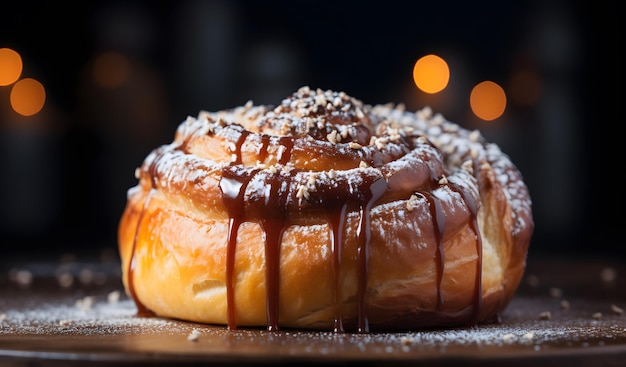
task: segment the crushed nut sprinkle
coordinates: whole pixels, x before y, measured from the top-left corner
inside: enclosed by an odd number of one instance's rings
[[[336,130],[333,130],[326,136],[327,140],[333,144],[336,144],[340,142],[341,141],[340,134],[339,137]]]
[[[442,178],[437,182],[441,185],[445,185],[448,184],[448,180],[446,176],[442,176]]]
[[[355,142],[350,142],[349,145],[350,148],[356,150],[361,149],[362,147],[359,143]]]
[[[297,194],[296,192],[296,197],[301,200],[304,198],[304,199],[308,199],[309,198],[309,194],[308,187],[304,185],[298,185]]]
[[[409,212],[413,211],[417,206],[418,204],[418,196],[414,194],[413,194],[407,201],[406,207]]]

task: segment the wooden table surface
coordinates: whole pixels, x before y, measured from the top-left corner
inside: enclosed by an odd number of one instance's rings
[[[501,323],[470,328],[363,334],[281,330],[277,332],[255,329],[229,331],[222,327],[158,318],[137,318],[134,302],[123,294],[118,263],[83,262],[51,263],[11,263],[0,267],[0,365],[21,366],[178,365],[262,365],[296,363],[304,365],[331,364],[438,366],[442,365],[485,366],[542,366],[571,363],[577,366],[626,366],[626,265],[621,261],[529,259],[524,279],[516,295],[503,314]]]

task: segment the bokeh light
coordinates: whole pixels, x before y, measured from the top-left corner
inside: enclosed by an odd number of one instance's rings
[[[413,70],[413,79],[417,87],[424,92],[430,94],[439,92],[445,88],[449,82],[450,74],[449,67],[445,60],[438,56],[433,54],[429,54],[422,57],[416,61]]]
[[[506,107],[506,95],[502,87],[495,82],[486,80],[475,85],[470,94],[470,106],[474,114],[478,117],[484,120],[489,121],[496,119],[502,115]]]
[[[120,53],[116,52],[106,52],[97,56],[93,65],[93,74],[95,82],[99,85],[105,88],[115,88],[120,86],[127,82],[130,75],[130,63],[127,57]]]
[[[12,108],[19,114],[25,116],[30,116],[36,114],[43,108],[46,98],[46,93],[42,84],[36,80],[31,78],[24,78],[15,83],[11,89],[10,100]]]
[[[18,80],[22,72],[23,66],[22,60],[19,53],[9,48],[0,48],[0,86],[7,86],[12,84]]]
[[[520,70],[515,72],[511,75],[508,88],[511,101],[512,102],[521,107],[530,107],[536,104],[540,97],[542,84],[539,76],[535,71],[529,70]]]

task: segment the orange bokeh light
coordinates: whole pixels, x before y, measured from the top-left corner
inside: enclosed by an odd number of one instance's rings
[[[93,69],[93,75],[96,83],[101,86],[107,88],[115,88],[120,86],[126,82],[130,75],[130,63],[127,57],[117,52],[106,52],[97,56],[94,62]]]
[[[9,48],[0,48],[0,86],[7,86],[12,84],[18,80],[21,74],[23,69],[23,65],[21,57],[17,52]]]
[[[449,82],[450,72],[448,65],[445,60],[438,56],[433,54],[429,54],[418,59],[413,68],[413,79],[417,87],[424,92],[432,94],[439,92],[445,88]]]
[[[521,70],[511,74],[509,92],[510,90],[511,101],[520,106],[529,107],[537,103],[541,93],[542,83],[540,77],[536,72],[529,70]]]
[[[43,85],[39,82],[31,78],[24,78],[15,83],[11,89],[10,100],[12,108],[19,114],[25,116],[30,116],[36,114],[43,108],[46,98],[46,93]]]
[[[505,92],[497,83],[490,81],[484,81],[473,87],[470,96],[470,106],[474,114],[478,117],[484,120],[489,121],[493,120],[499,117],[503,114],[507,104]]]

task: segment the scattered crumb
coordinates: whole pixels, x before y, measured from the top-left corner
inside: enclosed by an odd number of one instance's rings
[[[191,331],[187,337],[187,340],[195,342],[198,341],[199,337],[201,333],[196,329],[195,329]]]
[[[121,294],[122,293],[118,290],[115,290],[108,293],[107,298],[108,303],[113,304],[118,302],[120,298]]]
[[[553,298],[561,298],[563,294],[562,290],[561,289],[556,287],[551,287],[549,293],[550,291],[550,296]]]
[[[79,277],[79,281],[83,284],[87,285],[91,283],[93,283],[92,282],[94,278],[94,274],[92,270],[87,268],[80,270]]]
[[[94,302],[94,297],[90,296],[86,296],[86,297],[80,299],[76,301],[76,306],[80,309],[85,312],[88,312],[91,308]]]
[[[59,326],[66,326],[70,325],[74,323],[74,321],[70,320],[60,320],[59,322]]]
[[[10,279],[11,279],[16,283],[21,286],[27,286],[31,285],[33,280],[33,276],[31,272],[29,270],[21,269],[15,269],[11,271],[10,275]]]
[[[605,267],[601,272],[600,276],[603,282],[609,283],[612,282],[616,279],[617,273],[615,269],[611,267]]]
[[[550,320],[551,318],[551,312],[549,311],[544,311],[539,314],[539,319],[542,320]]]
[[[592,318],[596,320],[598,320],[602,319],[602,315],[603,316],[601,312],[597,312],[593,314],[592,313]]]
[[[71,287],[74,281],[74,278],[71,273],[67,272],[63,272],[57,275],[57,280],[60,286],[64,288],[68,288]]]
[[[531,274],[532,275],[528,275],[526,279],[527,283],[530,287],[536,288],[539,284],[539,277]]]
[[[511,333],[507,333],[502,336],[503,341],[508,342],[514,340],[516,338],[515,334]]]
[[[611,304],[611,311],[616,314],[620,315],[624,314],[624,309],[614,304]]]
[[[560,304],[560,308],[563,310],[567,310],[570,309],[570,302],[567,300],[561,300]]]

